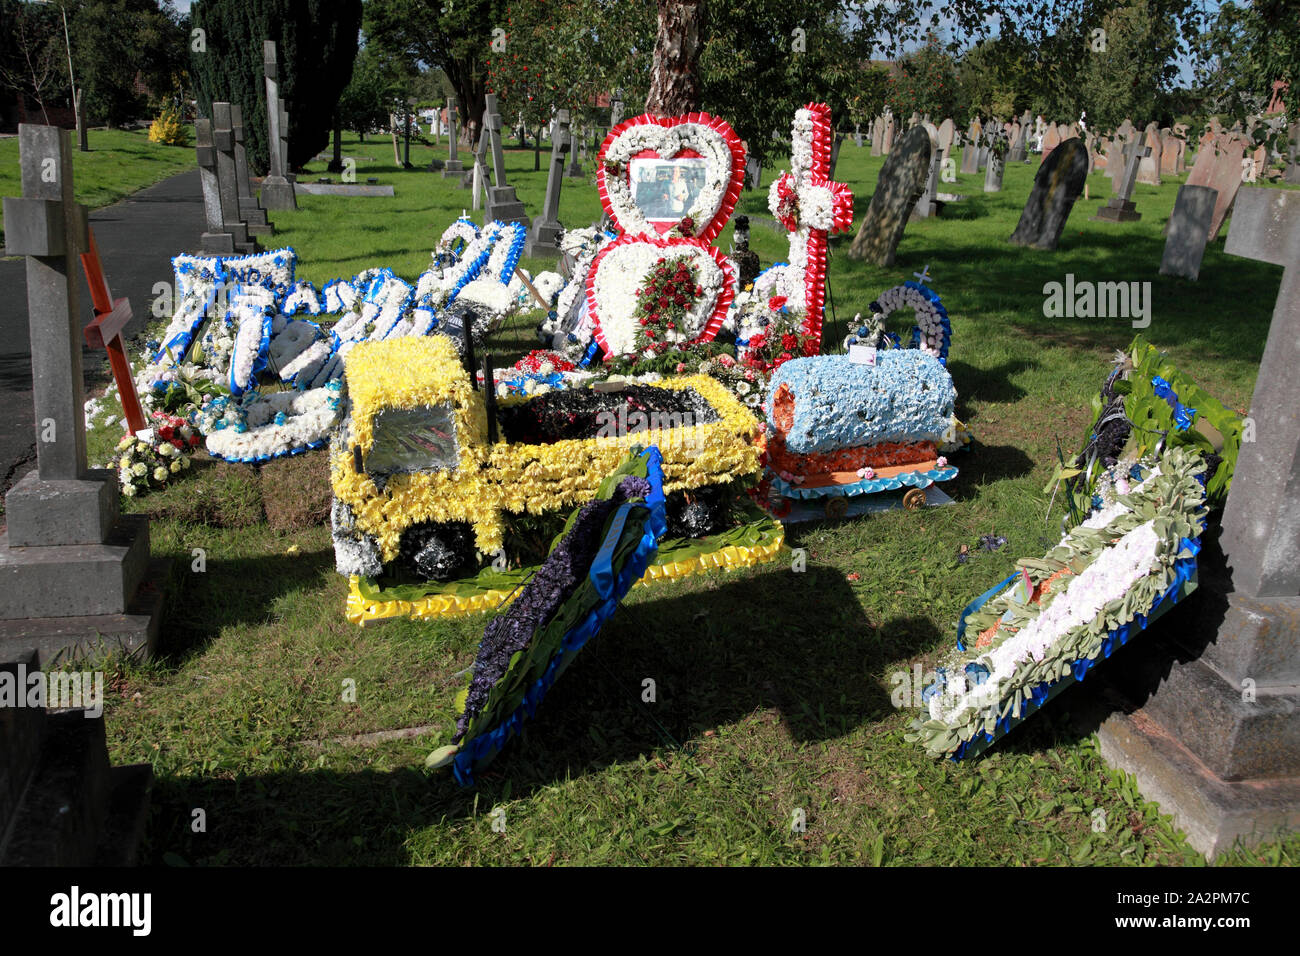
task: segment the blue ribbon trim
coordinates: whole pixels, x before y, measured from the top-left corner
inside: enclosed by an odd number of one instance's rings
[[[1176,427],[1178,431],[1185,431],[1191,427],[1198,411],[1182,404],[1169,382],[1159,376],[1154,376],[1152,380],[1155,396],[1164,400],[1172,409]]]
[[[838,496],[855,496],[895,490],[907,486],[919,488],[926,488],[935,483],[949,480],[957,476],[959,470],[951,466],[944,468],[900,473],[894,477],[866,479],[850,484],[808,488],[786,482],[777,475],[771,479],[771,488],[782,497],[798,499],[811,499]]]
[[[963,758],[972,747],[996,741],[1042,706],[1053,692],[1085,678],[1090,669],[1102,660],[1108,659],[1117,648],[1125,645],[1131,637],[1146,629],[1152,616],[1167,601],[1171,606],[1180,600],[1182,588],[1196,572],[1198,555],[1202,547],[1199,535],[1196,539],[1180,539],[1178,557],[1174,565],[1174,577],[1167,589],[1156,597],[1148,611],[1136,615],[1132,621],[1110,630],[1102,642],[1099,655],[1094,658],[1081,658],[1071,663],[1071,673],[1054,681],[1044,681],[1030,690],[1030,699],[1021,704],[1019,717],[1009,715],[1000,717],[992,733],[985,732],[977,733],[971,740],[962,742],[950,758],[955,761]]]
[[[1020,576],[1020,571],[1016,570],[968,604],[962,612],[959,618],[956,639],[958,650],[963,651],[967,649],[964,643],[964,638],[967,619],[971,614],[977,611],[987,602],[999,594]]]
[[[643,575],[657,554],[658,540],[666,526],[666,514],[664,504],[662,458],[657,447],[651,446],[640,455],[646,462],[651,491],[643,505],[623,504],[619,510],[624,521],[631,507],[650,507],[650,516],[641,539],[621,570],[611,576],[608,596],[601,591],[602,600],[583,620],[562,638],[560,649],[552,658],[543,674],[526,690],[522,703],[496,726],[466,742],[454,757],[451,766],[454,779],[463,787],[473,786],[475,767],[500,752],[509,740],[521,730],[524,720],[534,717],[538,706],[555,681],[585,644],[598,633],[605,622],[615,611],[622,598]],[[622,520],[616,536],[612,525],[601,550],[622,533]]]

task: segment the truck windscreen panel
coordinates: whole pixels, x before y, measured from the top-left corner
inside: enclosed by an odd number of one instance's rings
[[[385,409],[375,416],[373,431],[373,443],[365,457],[365,472],[374,475],[385,475],[454,469],[458,460],[458,450],[455,438],[453,414],[450,403],[434,406],[423,406],[412,409]]]

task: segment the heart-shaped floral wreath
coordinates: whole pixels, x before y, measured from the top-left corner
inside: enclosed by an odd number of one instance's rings
[[[675,117],[658,117],[646,114],[626,120],[612,129],[603,142],[598,157],[597,182],[603,208],[624,234],[654,236],[675,228],[672,222],[651,222],[637,205],[632,194],[630,164],[633,159],[657,157],[666,160],[702,157],[706,162],[706,181],[681,219],[690,221],[692,237],[708,243],[719,235],[730,217],[741,192],[745,170],[745,149],[732,129],[724,120],[705,113],[691,113]]]

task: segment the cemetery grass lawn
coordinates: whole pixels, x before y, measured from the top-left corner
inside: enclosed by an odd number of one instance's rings
[[[83,153],[76,149],[74,132],[74,179],[77,200],[93,210],[113,203],[139,190],[194,166],[196,161],[193,147],[169,146],[150,142],[147,130],[91,129],[88,134],[90,152]],[[21,196],[18,136],[0,139],[0,196]],[[0,213],[0,244],[3,238],[3,219]]]
[[[1091,425],[1087,404],[1106,376],[1110,355],[1135,334],[1128,319],[1045,319],[1041,307],[1045,281],[1150,280],[1153,318],[1144,334],[1225,402],[1240,409],[1248,403],[1281,271],[1209,250],[1197,285],[1156,275],[1174,185],[1136,188],[1142,222],[1118,227],[1086,220],[1108,195],[1102,175],[1090,179],[1095,198],[1077,203],[1057,253],[1008,246],[1034,167],[1013,166],[1002,194],[983,196],[981,174],[945,187],[969,196],[938,219],[909,226],[894,269],[879,269],[846,260],[847,238],[835,241],[831,278],[841,338],[845,317],[926,265],[953,318],[952,372],[977,446],[962,457],[950,507],[789,529],[788,544],[807,549],[807,572],[792,574],[788,558],[763,567],[636,590],[555,687],[534,720],[470,791],[422,768],[425,755],[450,739],[453,703],[486,621],[482,616],[357,629],[342,619],[346,582],[336,574],[326,526],[273,530],[258,518],[252,471],[214,463],[175,487],[127,506],[163,514],[152,525],[153,552],[176,559],[160,659],[146,665],[113,665],[106,698],[113,762],[150,761],[157,773],[148,854],[155,862],[181,864],[689,864],[693,863],[1082,864],[1199,864],[1202,860],[1125,776],[1107,770],[1095,744],[1096,712],[1085,685],[1071,689],[976,762],[934,761],[902,737],[916,710],[892,706],[898,675],[930,670],[951,642],[960,609],[1027,555],[1039,555],[1056,540],[1060,517],[1043,492],[1057,457],[1078,447]],[[300,275],[320,282],[383,263],[413,281],[439,234],[469,197],[437,176],[385,167],[388,142],[348,148],[379,159],[372,174],[398,185],[394,200],[299,196],[300,212],[275,214],[278,236],[300,252]],[[860,216],[881,161],[846,144],[837,173],[857,190]],[[1227,855],[1231,864],[1291,864],[1300,859],[1300,836]],[[532,174],[532,153],[510,152],[511,176],[531,210],[540,203],[545,173]],[[598,215],[593,191],[566,180],[561,218],[584,225]],[[536,314],[520,317],[498,339],[502,351],[527,348]],[[756,223],[753,243],[766,265],[784,254],[783,237]],[[1160,626],[1175,629],[1197,612],[1194,600],[1171,611]],[[765,192],[746,194],[740,210],[767,217]],[[979,537],[993,531],[1010,539],[997,553],[980,552]],[[114,437],[107,428],[91,436],[101,459]],[[195,807],[206,811],[206,833],[192,832]],[[640,701],[645,678],[655,681],[655,703]],[[504,809],[505,832],[494,832],[489,812]],[[1092,832],[1093,810],[1105,810],[1105,832]],[[806,831],[791,831],[796,809],[806,814]],[[965,565],[955,559],[962,543],[976,553]]]

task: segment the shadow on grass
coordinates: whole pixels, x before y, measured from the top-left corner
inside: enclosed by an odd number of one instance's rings
[[[868,623],[841,572],[811,566],[806,572],[746,574],[720,584],[660,598],[650,589],[634,606],[623,608],[576,660],[523,731],[479,777],[476,789],[459,788],[449,773],[407,768],[389,772],[314,770],[220,779],[196,776],[159,779],[155,789],[150,851],[154,863],[175,862],[172,853],[189,862],[280,864],[408,864],[410,856],[406,841],[411,832],[437,824],[460,826],[502,800],[518,798],[647,754],[672,763],[675,753],[690,757],[693,738],[767,708],[780,712],[783,732],[799,742],[827,741],[894,714],[890,687],[877,677],[893,662],[917,655],[939,639],[932,622],[920,615],[894,618],[877,628]],[[321,565],[298,561],[290,581],[270,579],[258,562],[231,562],[215,571],[273,591],[306,583]],[[209,832],[191,833],[193,807],[205,808]],[[646,678],[654,680],[655,702],[642,701]],[[266,595],[258,592],[242,603],[262,608]],[[739,640],[732,625],[739,618],[749,625]],[[201,621],[219,609],[194,610]]]

